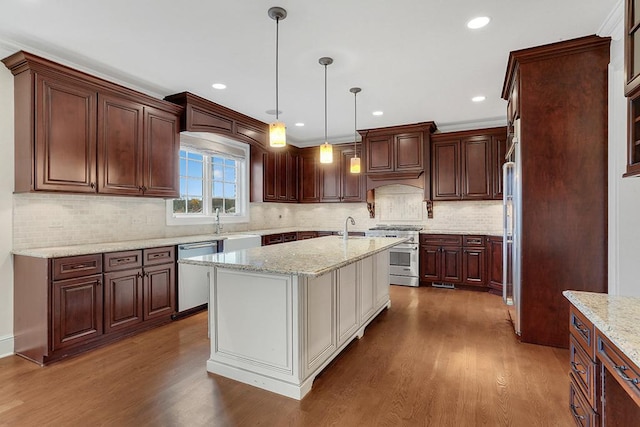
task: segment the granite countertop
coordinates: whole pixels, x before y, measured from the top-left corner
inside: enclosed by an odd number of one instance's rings
[[[131,250],[208,241],[222,240],[236,236],[245,235],[257,235],[262,236],[270,234],[283,233],[301,231],[338,231],[329,229],[325,230],[321,230],[314,228],[286,227],[288,228],[283,228],[241,231],[229,233],[196,235],[146,239],[126,240],[115,242],[92,243],[76,245],[36,248],[13,250],[12,254],[17,255],[28,256],[40,258],[52,258],[83,255],[121,251]],[[363,231],[365,230],[352,229],[349,231]]]
[[[194,257],[179,260],[179,263],[207,266],[219,266],[232,269],[281,274],[290,274],[313,277],[319,276],[377,253],[408,240],[407,238],[363,237],[350,238],[346,241],[340,236],[327,236],[318,238],[291,242],[287,243],[253,248],[227,253],[221,253]]]
[[[563,295],[582,313],[614,344],[637,366],[640,367],[640,313],[638,309],[640,305],[640,297],[615,296],[606,294],[577,291],[564,291]]]

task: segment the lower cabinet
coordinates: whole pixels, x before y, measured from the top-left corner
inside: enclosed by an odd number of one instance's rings
[[[170,321],[175,311],[175,250],[173,246],[149,249],[48,259],[23,256],[14,256],[14,353],[41,364],[46,364],[114,340],[120,337]]]
[[[282,243],[294,241],[298,239],[298,232],[288,232],[286,233],[276,233],[262,236],[262,246]]]
[[[419,258],[420,266],[420,281],[424,283],[440,283],[448,285],[463,285],[484,288],[488,287],[488,272],[487,237],[483,235],[426,234],[420,234],[420,254]],[[500,258],[500,272],[502,258]]]
[[[503,289],[503,238],[499,236],[487,236],[487,247],[488,285],[491,291],[499,295],[502,295]]]

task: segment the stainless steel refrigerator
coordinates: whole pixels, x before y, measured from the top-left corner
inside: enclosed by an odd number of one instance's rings
[[[516,334],[521,335],[521,252],[522,211],[521,189],[520,132],[520,119],[514,122],[514,132],[507,151],[505,163],[503,167],[503,298],[509,309],[509,312]]]

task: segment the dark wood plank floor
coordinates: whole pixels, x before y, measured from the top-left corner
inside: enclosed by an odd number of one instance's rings
[[[500,298],[486,293],[429,288],[409,288],[392,286],[392,307],[372,322],[361,340],[353,342],[315,381],[311,392],[300,402],[207,373],[205,363],[209,353],[205,312],[68,360],[43,368],[16,356],[0,359],[0,426],[13,426],[339,426],[573,426],[568,407],[568,350],[518,343]]]

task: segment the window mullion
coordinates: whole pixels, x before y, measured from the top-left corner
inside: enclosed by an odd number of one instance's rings
[[[211,171],[212,165],[210,156],[205,156],[205,161],[203,165],[204,170],[203,173],[203,181],[204,179],[203,188],[203,204],[205,204],[203,211],[205,215],[209,216],[213,215],[211,207],[212,202],[211,201],[212,186],[211,181]]]

